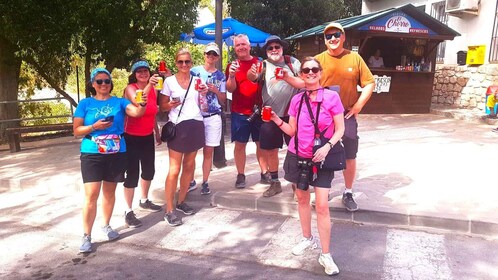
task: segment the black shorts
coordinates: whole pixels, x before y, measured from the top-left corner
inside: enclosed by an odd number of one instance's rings
[[[271,150],[275,149],[282,148],[284,140],[287,146],[291,138],[281,130],[275,122],[271,121],[269,122],[263,122],[260,129],[260,148],[266,150]],[[289,117],[283,117],[280,119],[288,123]]]
[[[356,159],[357,154],[359,145],[359,137],[357,132],[357,128],[358,126],[356,118],[353,115],[352,117],[348,119],[344,119],[345,123],[345,132],[343,138],[342,136],[342,141],[344,145],[346,155],[346,159]]]
[[[172,141],[168,141],[168,148],[181,153],[188,153],[196,151],[204,147],[205,141],[205,132],[204,125],[203,121],[193,120],[186,120],[181,122],[176,125],[176,134]]]
[[[105,181],[108,182],[124,182],[124,173],[127,167],[127,153],[103,154],[81,153],[80,157],[81,163],[81,170],[83,181],[84,183]]]
[[[297,183],[301,169],[298,165],[298,157],[294,154],[290,152],[287,152],[286,157],[284,161],[283,168],[285,172],[284,178],[288,181],[293,183]],[[331,183],[334,177],[334,171],[322,170],[318,169],[318,175],[317,179],[308,184],[315,187],[327,188],[331,188]],[[310,166],[308,175],[311,181],[313,176],[311,167]]]

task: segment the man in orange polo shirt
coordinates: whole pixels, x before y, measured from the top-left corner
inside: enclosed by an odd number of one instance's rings
[[[357,124],[356,117],[371,96],[375,85],[374,77],[366,64],[360,55],[344,48],[344,43],[346,39],[344,29],[340,23],[332,22],[324,28],[324,39],[327,50],[314,57],[320,62],[323,69],[320,84],[325,87],[332,86],[340,86],[339,93],[343,105],[345,109],[345,132],[342,140],[346,151],[346,168],[343,172],[345,183],[345,190],[343,194],[342,201],[347,210],[352,211],[358,210],[358,206],[353,197],[352,188],[356,173],[356,155],[358,151],[359,138],[357,132]],[[362,91],[358,95],[357,85],[362,86]]]

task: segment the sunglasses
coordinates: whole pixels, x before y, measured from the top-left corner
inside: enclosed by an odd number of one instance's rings
[[[102,85],[103,83],[109,85],[107,84],[111,84],[111,80],[109,79],[98,79],[94,81],[99,85]]]
[[[326,34],[324,35],[327,40],[329,40],[333,38],[331,37],[340,38],[342,34],[343,33],[339,31],[339,32],[332,33],[330,34]]]
[[[191,64],[192,61],[190,60],[179,60],[175,62],[178,64],[183,64],[187,65]]]
[[[317,73],[321,70],[317,67],[312,67],[314,68],[304,68],[300,71],[305,74],[311,73],[310,72],[310,71],[316,74]]]
[[[217,52],[211,51],[204,53],[209,56],[209,55],[213,56],[217,56],[215,57],[220,56],[216,53]]]
[[[282,49],[281,48],[281,46],[277,45],[273,46],[269,46],[267,49],[267,51],[271,51],[275,49],[276,50]]]

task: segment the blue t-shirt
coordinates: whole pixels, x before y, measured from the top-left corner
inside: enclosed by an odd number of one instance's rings
[[[206,82],[212,83],[218,87],[221,92],[226,92],[226,82],[225,75],[221,71],[217,70],[212,73],[207,72],[203,66],[196,66],[191,69],[191,75],[200,77],[203,83],[208,83]],[[217,95],[213,92],[208,92],[206,96],[208,107],[207,112],[200,112],[204,115],[209,115],[215,113],[221,113],[222,108],[218,100]]]
[[[85,127],[86,126],[94,124],[95,122],[108,116],[114,116],[112,126],[104,130],[96,130],[89,134],[92,136],[96,136],[110,134],[122,135],[124,132],[124,123],[126,112],[126,106],[132,103],[127,99],[113,96],[106,100],[98,100],[92,97],[86,98],[80,101],[74,114],[74,118],[83,118]],[[87,138],[83,138],[80,150],[83,153],[99,153],[98,151],[97,144],[92,140]],[[126,152],[126,145],[123,137],[120,141],[120,148],[119,152]]]

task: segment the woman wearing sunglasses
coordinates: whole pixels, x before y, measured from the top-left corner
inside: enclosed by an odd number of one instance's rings
[[[311,210],[309,185],[314,186],[316,199],[317,226],[322,250],[318,260],[325,269],[325,273],[329,275],[339,274],[339,270],[334,262],[330,253],[330,241],[331,227],[328,200],[328,195],[334,175],[334,171],[323,170],[317,167],[317,163],[322,162],[332,147],[339,142],[344,132],[344,110],[339,95],[335,92],[320,86],[320,80],[322,68],[319,62],[313,57],[307,57],[302,61],[300,76],[305,83],[305,89],[293,97],[288,110],[289,122],[284,122],[272,111],[272,120],[287,134],[292,137],[290,141],[287,154],[284,163],[285,179],[297,185],[296,195],[298,200],[298,211],[302,230],[303,238],[292,250],[293,255],[302,255],[307,249],[313,249],[317,247],[316,241],[311,232]],[[314,120],[318,120],[318,130],[328,139],[328,143],[320,143],[324,145],[313,154],[313,147],[316,140]]]
[[[124,186],[124,195],[127,206],[124,215],[126,225],[130,227],[138,227],[142,225],[141,221],[136,216],[132,209],[134,194],[135,189],[140,181],[141,191],[141,198],[139,204],[140,208],[153,212],[161,211],[162,207],[153,203],[148,199],[148,195],[151,183],[155,173],[155,143],[161,144],[160,134],[156,119],[156,115],[158,111],[157,104],[156,91],[155,87],[158,81],[159,74],[152,75],[149,63],[144,60],[138,60],[131,67],[131,74],[128,79],[130,81],[124,91],[124,97],[138,107],[137,96],[137,91],[140,90],[147,93],[149,102],[147,102],[145,115],[138,118],[127,116],[125,122],[125,132],[124,137],[126,141],[128,157],[128,164]]]
[[[189,185],[193,178],[195,159],[198,150],[203,147],[205,142],[203,117],[202,117],[198,102],[199,94],[206,94],[208,90],[207,86],[197,83],[198,77],[194,78],[190,72],[192,65],[192,60],[190,52],[186,49],[180,49],[175,56],[176,66],[178,70],[176,74],[165,79],[160,102],[160,107],[161,111],[169,111],[169,120],[176,124],[176,134],[174,138],[168,142],[169,158],[169,171],[166,179],[165,186],[166,211],[164,218],[167,223],[172,226],[177,226],[182,224],[181,218],[177,217],[174,212],[175,208],[187,215],[192,215],[196,212],[189,206],[185,202]],[[180,190],[176,207],[174,203],[174,198],[178,183],[178,179],[180,179]],[[180,177],[180,169],[182,173]]]
[[[80,247],[80,252],[87,253],[92,251],[91,232],[96,215],[97,201],[101,188],[103,193],[102,209],[103,213],[103,225],[102,230],[109,241],[117,239],[120,235],[109,226],[115,202],[115,191],[117,182],[123,182],[126,168],[126,144],[123,137],[125,116],[138,117],[142,116],[146,110],[147,96],[144,92],[143,103],[138,106],[133,105],[129,100],[110,95],[113,88],[111,73],[103,68],[96,68],[91,72],[89,86],[92,97],[84,99],[79,103],[74,114],[73,127],[74,136],[84,136],[81,145],[81,169],[85,192],[85,202],[83,208],[83,227],[84,233],[82,243]]]

